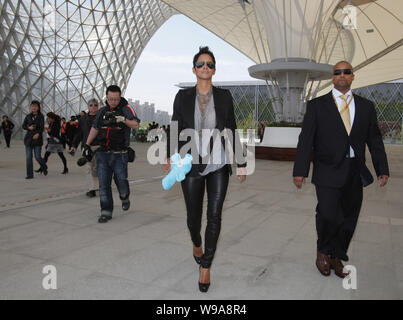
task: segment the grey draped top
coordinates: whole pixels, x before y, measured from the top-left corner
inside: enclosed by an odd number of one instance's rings
[[[221,141],[220,134],[213,138],[213,146],[211,150],[210,141],[216,127],[216,115],[213,95],[210,99],[203,116],[200,109],[198,100],[196,96],[194,117],[195,129],[195,139],[198,152],[203,160],[203,163],[207,163],[205,170],[199,174],[204,176],[220,169],[226,165],[226,154]]]

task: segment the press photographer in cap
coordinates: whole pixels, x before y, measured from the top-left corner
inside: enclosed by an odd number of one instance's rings
[[[90,146],[96,136],[100,146],[97,153],[97,171],[99,182],[101,214],[98,223],[105,223],[112,219],[113,207],[113,201],[111,183],[113,178],[117,187],[122,204],[122,209],[125,211],[130,208],[130,192],[128,180],[128,161],[134,161],[134,151],[129,147],[130,141],[130,133],[131,129],[138,130],[140,121],[133,108],[129,106],[127,100],[121,97],[121,89],[115,85],[107,87],[105,106],[98,111],[94,122],[86,142],[83,148],[83,155],[91,162],[93,154]]]
[[[88,113],[79,118],[78,129],[74,137],[72,142],[72,146],[69,151],[73,156],[76,151],[80,142],[83,149],[86,142],[91,129],[96,117],[98,110],[99,105],[97,99],[94,98],[89,101],[88,106]],[[87,197],[91,198],[96,196],[96,191],[99,185],[97,173],[97,167],[96,163],[97,159],[96,153],[89,162],[85,157],[81,157],[77,162],[78,165],[81,166],[87,165],[87,171],[88,191],[86,194]],[[91,146],[96,149],[99,145],[97,137],[92,141]]]

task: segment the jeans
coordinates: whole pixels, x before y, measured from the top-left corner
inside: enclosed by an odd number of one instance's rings
[[[201,234],[200,236],[203,207],[203,199],[206,187],[207,185],[207,196],[208,200],[207,207],[207,224],[205,232],[205,248],[203,256],[201,258],[201,266],[204,268],[210,268],[214,257],[221,228],[221,223],[222,209],[226,194],[229,181],[229,172],[227,166],[215,171],[210,173],[205,176],[198,176],[194,177],[188,176],[182,183],[182,188],[185,200],[187,211],[187,223],[193,244],[197,247],[200,247],[202,243]]]
[[[33,161],[32,154],[34,150],[34,155],[37,162],[39,163],[42,170],[47,169],[47,166],[44,160],[41,156],[41,152],[42,146],[33,146],[35,147],[26,146],[26,166],[27,176],[29,177],[33,177]]]
[[[118,190],[120,198],[123,201],[128,199],[130,195],[130,192],[128,180],[128,157],[127,152],[115,153],[97,152],[97,171],[99,182],[99,187],[101,211],[101,215],[111,216],[113,211],[112,182],[112,175]]]

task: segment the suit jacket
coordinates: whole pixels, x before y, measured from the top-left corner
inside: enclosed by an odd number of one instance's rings
[[[384,175],[389,175],[388,163],[381,134],[378,127],[376,111],[372,102],[354,94],[355,110],[355,116],[349,137],[331,93],[325,95],[309,101],[303,123],[302,129],[299,138],[294,166],[293,175],[307,177],[309,173],[310,163],[310,156],[312,149],[314,153],[312,183],[323,186],[338,187],[343,186],[347,178],[349,165],[347,157],[351,146],[359,163],[361,177],[364,187],[374,181],[365,163],[365,145],[368,146],[377,176]]]
[[[245,167],[246,163],[245,159],[242,155],[235,153],[235,149],[242,150],[242,147],[238,135],[235,134],[236,126],[233,101],[230,91],[225,89],[217,88],[213,86],[213,94],[216,116],[216,128],[221,132],[225,129],[231,129],[234,142],[232,145],[236,163],[237,163],[238,167]],[[171,121],[177,121],[178,125],[178,151],[180,151],[183,146],[190,142],[190,138],[189,136],[185,142],[180,140],[182,130],[189,129],[195,129],[194,117],[195,109],[196,87],[189,88],[180,90],[175,97],[173,114]],[[199,176],[199,173],[203,171],[206,165],[201,164],[192,164],[192,168],[189,174],[191,176]],[[170,132],[167,133],[167,155],[170,156],[177,151],[174,150],[170,150]],[[228,165],[230,173],[232,174],[231,165]],[[225,142],[223,137],[222,142],[225,148]]]

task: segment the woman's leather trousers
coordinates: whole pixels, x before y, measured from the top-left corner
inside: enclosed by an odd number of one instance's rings
[[[189,176],[181,183],[187,210],[187,223],[193,244],[197,247],[200,247],[202,243],[201,234],[201,227],[203,207],[203,199],[207,187],[207,224],[205,232],[205,245],[204,254],[201,259],[201,266],[204,268],[210,268],[213,260],[221,228],[221,223],[222,209],[226,194],[229,181],[229,174],[228,167],[226,164],[224,167],[205,176],[199,176],[193,177]]]

